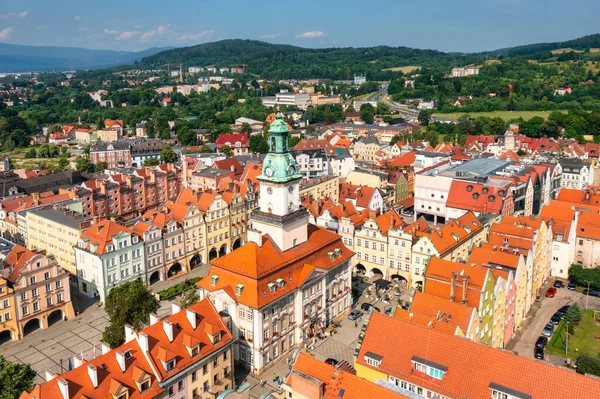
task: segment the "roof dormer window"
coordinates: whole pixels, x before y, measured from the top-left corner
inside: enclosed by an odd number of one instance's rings
[[[372,352],[367,352],[364,357],[364,358],[368,365],[375,367],[380,367],[383,356],[376,354]]]
[[[423,373],[433,378],[441,380],[448,369],[446,366],[430,361],[426,359],[415,356],[413,356],[411,360],[413,362],[413,366],[416,371]]]
[[[236,295],[241,295],[243,290],[244,286],[243,284],[237,284],[236,287]]]
[[[113,250],[113,246],[110,244],[108,244],[106,248],[107,252],[112,252]]]
[[[276,281],[277,285],[280,289],[283,288],[285,283],[283,279],[282,278],[278,278]]]
[[[271,293],[274,293],[276,289],[276,285],[273,283],[269,283],[267,284],[269,289]]]
[[[211,278],[211,285],[215,286],[217,283],[219,276],[217,275],[212,275]]]
[[[489,384],[489,388],[491,391],[491,399],[531,399],[532,397],[530,394],[524,393],[511,388],[506,387],[496,383],[492,382]]]

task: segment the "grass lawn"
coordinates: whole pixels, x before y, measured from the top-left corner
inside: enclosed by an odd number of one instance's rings
[[[417,69],[422,68],[419,66],[402,66],[404,67],[399,67],[387,68],[383,69],[383,71],[387,71],[402,72],[405,74],[409,73]]]
[[[534,117],[538,116],[546,119],[552,111],[494,111],[490,112],[469,112],[447,113],[438,113],[433,115],[453,119],[459,119],[463,115],[469,114],[473,117],[499,117],[505,120],[522,117],[524,120],[528,120]],[[557,111],[565,113],[568,111],[562,110]]]
[[[577,327],[575,328],[574,333],[569,335],[568,351],[568,355],[565,355],[565,348],[563,347],[566,337],[566,326],[560,329],[561,323],[552,337],[546,353],[565,358],[566,356],[575,361],[582,353],[597,359],[600,355],[600,339],[595,339],[595,337],[600,336],[600,326],[594,320],[594,311],[591,309],[583,312],[582,319]]]

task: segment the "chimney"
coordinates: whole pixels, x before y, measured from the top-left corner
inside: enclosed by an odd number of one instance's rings
[[[45,378],[46,382],[48,382],[54,379],[54,374],[50,372],[47,369],[45,372]]]
[[[155,313],[151,313],[150,316],[150,321],[149,325],[153,325],[160,321],[160,317]]]
[[[174,314],[178,313],[181,309],[181,308],[178,304],[174,303],[172,303],[172,314]]]
[[[457,279],[457,275],[456,273],[452,273],[451,276],[451,287],[450,300],[454,300],[455,298],[455,284]]]
[[[69,399],[69,391],[68,382],[62,378],[60,378],[57,380],[59,389],[61,393],[63,399]]]
[[[73,358],[73,364],[74,368],[80,367],[83,363],[83,358],[79,358],[81,357],[79,355],[75,355]]]
[[[89,364],[88,363],[87,369],[90,380],[94,388],[98,388],[98,378],[97,367],[93,365]]]
[[[122,372],[123,372],[126,370],[125,357],[124,353],[120,351],[116,351],[115,353],[117,362]]]
[[[111,350],[110,346],[107,344],[103,342],[101,344],[101,351],[103,355],[109,353]]]
[[[192,310],[190,309],[186,309],[186,315],[189,322],[193,329],[195,330],[197,326],[197,317],[196,313]]]
[[[163,320],[163,329],[169,341],[169,342],[173,342],[174,334],[173,328],[173,324],[169,321],[165,320]]]
[[[462,290],[462,304],[467,303],[467,292],[469,276],[465,276],[463,277]]]
[[[125,342],[130,342],[134,337],[135,330],[134,329],[131,325],[127,324],[125,326]]]
[[[148,352],[149,350],[148,336],[146,333],[142,332],[141,331],[138,335],[138,343],[143,353],[144,352]]]

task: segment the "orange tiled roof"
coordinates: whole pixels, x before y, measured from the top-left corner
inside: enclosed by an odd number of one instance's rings
[[[554,398],[559,391],[561,398],[585,398],[600,397],[600,380],[575,373],[541,361],[533,360],[462,338],[454,336],[404,320],[373,313],[367,326],[365,336],[356,359],[357,364],[398,378],[455,399],[480,398],[491,398],[490,387],[500,386],[520,392],[534,398]],[[425,360],[445,369],[442,379],[435,379],[415,370],[414,361],[421,363]],[[376,368],[367,364],[365,357],[368,352],[382,356],[380,367]]]
[[[48,205],[74,198],[75,194],[71,192],[65,192],[55,195],[51,191],[47,192],[39,193],[39,201],[36,206],[35,200],[33,195],[28,195],[3,201],[1,202],[2,209],[9,213],[15,212],[15,213],[40,205]]]
[[[458,218],[450,221],[440,229],[428,232],[417,233],[417,236],[428,237],[431,241],[440,255],[442,255],[453,248],[459,243],[466,239],[473,234],[482,230],[483,226],[479,220],[475,216],[472,212],[468,212]]]
[[[165,390],[158,386],[157,379],[152,372],[152,368],[146,359],[137,342],[133,340],[122,345],[114,350],[99,356],[89,362],[85,361],[83,365],[61,375],[60,378],[68,383],[69,399],[89,399],[113,397],[112,393],[122,385],[129,394],[129,399],[152,399]],[[31,393],[24,392],[19,399],[50,399],[63,398],[58,383],[58,377],[35,387]],[[131,353],[131,358],[125,361],[126,367],[125,372],[121,370],[116,358],[116,351]],[[94,389],[87,371],[88,365],[95,365],[98,376],[98,386]],[[135,382],[140,380],[145,375],[150,377],[150,389],[140,393]]]
[[[82,239],[87,238],[89,240],[85,249],[91,250],[91,244],[99,244],[94,253],[101,254],[106,253],[106,246],[112,243],[112,238],[121,232],[125,232],[133,235],[134,233],[132,230],[116,222],[105,219],[85,230],[82,235]]]
[[[515,270],[518,267],[520,259],[520,253],[503,251],[497,246],[490,245],[479,247],[474,247],[469,258],[469,264],[486,265],[497,265],[503,267],[507,267]]]
[[[595,240],[600,240],[600,214],[594,213],[586,212],[579,215],[576,231],[577,237],[582,237],[589,238]]]
[[[407,399],[408,397],[350,373],[350,372],[335,367],[320,361],[316,359],[304,351],[298,353],[291,372],[286,380],[286,384],[290,386],[292,390],[306,396],[309,399],[364,399],[368,397],[382,399]],[[316,381],[307,380],[305,376],[318,380]],[[321,391],[321,385],[325,385],[323,391]]]
[[[447,299],[451,299],[451,294],[452,276],[455,275],[455,300],[463,300],[462,286],[468,276],[466,296],[468,305],[479,309],[480,305],[480,298],[488,276],[489,269],[478,265],[470,264],[470,265],[443,260],[433,256],[430,260],[425,272],[425,283],[423,292]]]
[[[13,282],[18,278],[21,270],[26,264],[30,259],[37,255],[35,252],[31,251],[25,247],[17,244],[13,247],[4,260],[5,265],[10,265],[11,270],[7,280]]]
[[[391,229],[397,229],[402,227],[406,224],[404,222],[396,210],[392,209],[391,210],[381,215],[376,217],[376,221],[380,231],[383,235],[387,235],[388,231]]]
[[[354,253],[345,246],[337,234],[309,224],[307,241],[284,252],[281,251],[268,235],[263,236],[263,245],[259,246],[253,242],[249,242],[232,252],[213,261],[208,276],[218,275],[217,283],[212,286],[212,278],[206,278],[198,282],[197,286],[210,291],[228,289],[231,293],[238,284],[244,284],[241,294],[231,297],[239,302],[255,308],[260,308],[286,295],[303,284],[307,277],[317,268],[328,270],[332,267],[352,257]],[[269,284],[275,284],[278,278],[284,281],[283,288],[277,287],[274,292],[270,291]],[[336,249],[341,250],[341,255],[331,260],[328,254]]]
[[[396,307],[393,317],[411,322],[417,324],[430,327],[443,332],[447,334],[453,335],[457,334],[461,330],[458,326],[446,323],[438,320],[434,317],[430,317],[425,315],[414,313],[412,311],[406,310],[400,307]]]
[[[455,328],[458,327],[462,330],[463,334],[467,333],[470,324],[474,316],[475,308],[466,304],[452,301],[448,299],[417,291],[414,296],[411,305],[410,312],[428,317],[441,323],[449,324]]]
[[[502,214],[504,207],[504,201],[507,195],[510,195],[510,185],[500,187],[475,183],[471,182],[457,180],[453,180],[449,191],[446,206],[449,207],[487,214]]]
[[[370,187],[344,183],[340,185],[339,199],[341,203],[347,200],[355,200],[358,207],[367,208],[377,189]]]

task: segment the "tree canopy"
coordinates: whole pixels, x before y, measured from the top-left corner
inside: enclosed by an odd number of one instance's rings
[[[33,381],[36,375],[35,370],[28,364],[16,363],[9,361],[0,354],[0,399],[12,399],[19,398],[24,391],[31,391],[34,386]]]
[[[125,338],[124,326],[127,324],[138,330],[148,323],[150,313],[154,313],[159,307],[159,303],[154,296],[144,285],[141,279],[137,279],[112,288],[106,298],[105,305],[105,309],[109,319],[109,325],[107,325],[103,334],[103,340],[113,348],[117,347],[123,343]]]

